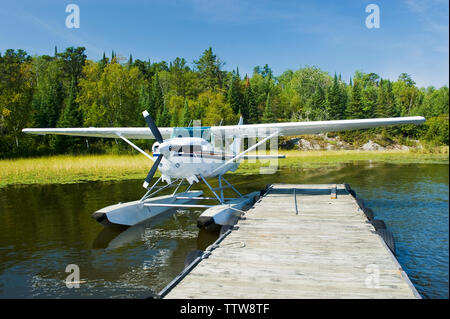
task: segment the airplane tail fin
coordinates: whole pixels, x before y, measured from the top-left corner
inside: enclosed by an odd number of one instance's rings
[[[229,146],[228,152],[229,151],[235,155],[239,153],[240,153],[241,145],[241,137],[234,137],[234,139],[233,141]],[[243,117],[241,116],[239,121],[237,125],[243,125]]]

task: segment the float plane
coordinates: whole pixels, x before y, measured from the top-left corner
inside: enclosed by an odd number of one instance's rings
[[[386,126],[425,123],[425,118],[417,116],[411,117],[294,122],[259,124],[244,124],[241,117],[237,125],[203,127],[197,126],[165,128],[158,128],[148,111],[144,111],[143,115],[148,127],[96,128],[23,128],[24,133],[44,135],[51,134],[89,137],[120,138],[151,160],[153,164],[143,184],[147,192],[140,200],[108,206],[97,211],[91,216],[105,226],[113,224],[132,226],[162,213],[172,208],[207,208],[198,219],[198,226],[213,230],[225,225],[233,225],[243,213],[242,209],[251,205],[259,198],[260,192],[243,195],[223,177],[227,171],[235,171],[242,159],[266,159],[283,158],[283,155],[253,155],[247,154],[271,140],[280,136],[291,136],[372,128]],[[152,156],[130,141],[132,139],[156,139],[152,147]],[[191,187],[200,181],[204,182],[214,196],[204,197],[202,191],[190,191]],[[170,187],[176,188],[171,195],[155,196],[159,192]],[[224,188],[231,188],[237,197],[224,198]],[[192,204],[200,200],[214,200],[218,205],[208,205]],[[245,149],[242,141],[245,137],[256,142]],[[217,178],[219,187],[212,188],[207,179]],[[151,186],[150,184],[157,169],[162,174]],[[179,192],[180,188],[186,184],[187,188],[183,192]],[[165,182],[164,186],[156,186]]]

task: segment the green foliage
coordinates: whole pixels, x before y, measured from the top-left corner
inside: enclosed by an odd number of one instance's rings
[[[270,98],[270,94],[268,94],[267,97],[266,104],[262,119],[263,123],[273,123],[277,120],[276,119],[273,113]]]
[[[158,110],[158,113],[156,119],[156,125],[162,127],[170,127],[171,120],[171,116],[169,110],[164,103],[163,107]]]
[[[208,49],[204,51],[202,56],[198,60],[194,61],[199,75],[199,83],[202,91],[209,90],[209,89],[214,90],[220,88],[222,85],[223,74],[221,70],[223,64],[212,51],[211,46]]]
[[[241,84],[241,80],[239,74],[238,69],[235,74],[234,71],[231,79],[229,87],[227,94],[227,101],[231,106],[235,114],[241,113],[244,118],[248,118],[248,112],[245,106],[243,91],[243,88]]]
[[[364,118],[365,113],[364,111],[362,97],[362,86],[359,81],[355,78],[354,83],[351,90],[351,99],[348,105],[346,112],[347,118],[352,119],[360,119]]]
[[[59,80],[61,76],[58,60],[45,56],[41,56],[34,59],[32,63],[32,69],[35,76],[35,82],[32,102],[34,127],[55,127],[62,109],[64,96],[64,89],[62,84]]]
[[[333,84],[329,90],[326,106],[328,117],[332,119],[336,119],[340,120],[345,118],[346,98],[346,94],[345,89],[342,85],[338,79],[337,75],[335,73],[333,81]]]
[[[150,102],[151,108],[149,111],[150,115],[154,118],[155,118],[157,114],[161,113],[164,105],[164,99],[162,89],[159,80],[158,73],[156,73],[153,78],[152,83],[150,97]]]
[[[181,113],[179,124],[182,127],[187,127],[192,119],[188,101],[189,100],[185,99],[183,109]]]
[[[231,124],[235,124],[236,120],[236,116],[233,111],[229,103],[225,99],[224,95],[218,92],[216,92],[209,90],[204,92],[199,95],[199,103],[200,109],[203,109],[205,113],[204,119],[202,121],[202,125],[218,125],[222,122],[222,125]]]
[[[424,137],[424,139],[432,144],[433,146],[438,145],[449,145],[449,120],[448,116],[438,116],[440,117],[435,117],[428,119],[425,125],[426,127],[426,131]]]
[[[381,80],[379,85],[377,94],[377,98],[375,106],[374,114],[376,117],[383,118],[391,117],[395,115],[396,106],[395,105],[395,99],[394,95],[392,91],[392,83],[388,80]]]
[[[70,47],[59,53],[55,46],[55,56],[29,56],[24,50],[6,50],[0,57],[0,157],[10,157],[61,153],[124,152],[125,146],[110,139],[99,140],[57,136],[32,136],[21,133],[23,127],[133,126],[145,126],[141,111],[148,110],[159,126],[187,126],[191,120],[201,120],[204,125],[236,124],[241,114],[245,123],[267,123],[280,121],[329,120],[422,115],[427,118],[426,124],[421,126],[410,125],[399,127],[339,133],[343,137],[358,144],[380,134],[383,140],[395,139],[405,141],[419,139],[431,145],[448,145],[449,87],[438,87],[418,88],[409,74],[403,72],[396,81],[382,79],[375,73],[355,72],[348,85],[336,73],[333,77],[316,67],[307,66],[296,70],[287,70],[276,77],[268,65],[256,66],[252,75],[241,80],[238,69],[231,72],[222,70],[224,64],[213,52],[212,48],[206,49],[190,69],[188,60],[178,57],[168,63],[164,61],[153,62],[119,56],[113,51],[110,58],[105,55],[97,62],[87,59],[84,47]]]
[[[250,124],[259,122],[259,114],[256,102],[255,96],[254,94],[248,78],[246,78],[246,82],[244,96],[244,103],[248,113],[248,117],[246,119],[244,116],[244,122]],[[241,115],[243,115],[242,112]]]

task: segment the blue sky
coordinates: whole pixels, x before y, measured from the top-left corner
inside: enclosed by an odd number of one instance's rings
[[[109,56],[113,50],[119,55],[153,61],[172,60],[178,56],[183,57],[191,64],[210,45],[219,58],[226,63],[224,67],[228,71],[239,67],[241,75],[251,74],[254,66],[268,64],[277,76],[287,69],[297,69],[305,65],[316,66],[331,74],[340,73],[347,82],[356,70],[376,73],[385,78],[396,79],[401,72],[409,73],[419,86],[440,86],[449,84],[449,0],[343,1],[302,1],[186,0],[122,1],[116,0],[28,1],[20,0],[12,1],[0,0],[0,53],[10,48],[26,50],[30,54],[53,54],[55,44],[60,50],[70,46],[85,46],[88,59],[99,60],[104,52]],[[65,25],[67,14],[64,9],[71,3],[77,4],[80,9],[80,29],[68,29]],[[368,29],[364,23],[368,15],[365,11],[366,6],[372,3],[380,7],[380,29]]]

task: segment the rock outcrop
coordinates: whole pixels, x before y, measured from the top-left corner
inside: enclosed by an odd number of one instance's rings
[[[370,140],[360,148],[362,149],[360,150],[371,151],[375,151],[384,150],[385,148],[380,145],[376,143],[371,140]]]

